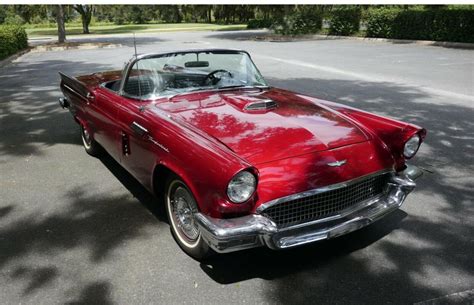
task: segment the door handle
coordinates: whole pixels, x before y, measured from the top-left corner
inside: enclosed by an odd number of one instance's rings
[[[94,101],[95,100],[95,96],[92,93],[88,92],[86,96],[87,102],[88,105]]]
[[[148,135],[148,131],[147,129],[136,122],[134,121],[130,126],[133,131],[138,135],[142,137],[146,137],[144,136]]]

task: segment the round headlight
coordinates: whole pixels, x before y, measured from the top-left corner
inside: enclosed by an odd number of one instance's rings
[[[405,143],[404,151],[404,155],[406,158],[410,158],[414,156],[418,150],[418,149],[420,145],[420,138],[418,134],[417,134],[413,136]]]
[[[241,171],[234,176],[229,183],[227,189],[227,194],[230,200],[235,203],[242,203],[246,201],[251,197],[255,190],[256,186],[256,179],[254,175],[247,171]]]

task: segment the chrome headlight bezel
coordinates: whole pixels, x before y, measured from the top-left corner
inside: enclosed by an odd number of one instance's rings
[[[229,182],[227,186],[227,195],[230,201],[234,203],[243,203],[249,200],[255,192],[257,183],[257,180],[254,174],[246,170],[244,170],[239,172],[235,175],[233,177]]]
[[[420,134],[415,134],[405,142],[403,153],[404,157],[408,159],[409,159],[415,156],[421,144],[421,139],[419,135]]]

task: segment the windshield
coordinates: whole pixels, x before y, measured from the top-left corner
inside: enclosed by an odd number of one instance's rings
[[[148,99],[161,96],[177,94],[200,90],[219,89],[234,87],[248,87],[268,86],[258,70],[253,63],[248,54],[244,52],[232,51],[197,51],[195,52],[177,53],[161,55],[154,57],[141,59],[134,64],[130,72],[124,87],[125,93],[132,96]]]

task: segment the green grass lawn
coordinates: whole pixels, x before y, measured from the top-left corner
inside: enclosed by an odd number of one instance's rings
[[[92,34],[109,34],[130,33],[134,32],[138,33],[149,32],[186,31],[213,30],[219,31],[230,30],[241,30],[246,28],[246,24],[230,25],[224,25],[201,23],[177,23],[175,24],[153,24],[109,25],[90,26],[89,29]],[[57,28],[45,27],[43,28],[27,28],[26,31],[29,36],[57,36]],[[66,29],[67,35],[82,35],[82,26],[70,26],[66,25]]]

